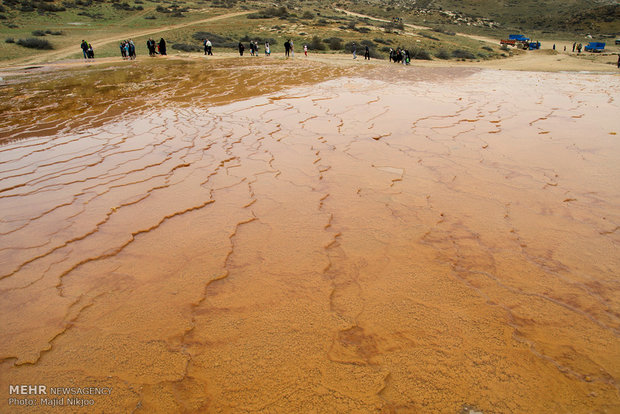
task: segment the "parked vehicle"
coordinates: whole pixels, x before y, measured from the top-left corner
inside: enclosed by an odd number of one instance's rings
[[[584,50],[587,51],[597,53],[595,52],[600,52],[604,51],[606,43],[602,42],[591,42],[585,46]]]

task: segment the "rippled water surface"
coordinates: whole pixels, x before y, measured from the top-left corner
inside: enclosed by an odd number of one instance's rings
[[[0,359],[0,411],[20,409],[7,406],[9,384],[112,387],[111,395],[94,396],[96,412],[460,412],[465,406],[486,412],[618,412],[620,408],[620,253],[620,158],[618,76],[381,67],[355,74],[350,69],[298,63],[238,66],[225,60],[208,66],[186,63],[59,73],[5,86],[0,125]]]

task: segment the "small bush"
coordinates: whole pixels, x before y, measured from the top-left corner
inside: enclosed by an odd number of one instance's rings
[[[333,38],[325,39],[325,43],[327,43],[330,49],[333,50],[339,50],[343,49],[342,39],[337,37],[331,37]]]
[[[363,40],[359,43],[363,46],[368,46],[369,48],[373,48],[377,45],[371,41],[366,39],[364,40]]]
[[[472,52],[460,49],[455,49],[457,50],[452,51],[452,56],[456,58],[463,59],[476,59],[476,57]]]
[[[446,50],[444,49],[440,49],[435,55],[437,58],[445,60],[449,60],[451,57],[450,53]]]
[[[66,11],[65,7],[59,6],[54,5],[56,4],[51,4],[40,2],[35,4],[36,8],[40,11],[55,12],[59,12]]]
[[[485,50],[492,52],[493,52],[493,49],[491,47],[487,46],[483,46],[482,49]]]
[[[301,19],[309,20],[314,19],[315,15],[311,12],[309,11],[305,11],[302,15]]]
[[[18,45],[28,48],[43,50],[53,50],[53,45],[48,41],[43,39],[31,38],[25,39],[19,39],[17,42]]]
[[[202,48],[199,46],[192,44],[176,43],[171,46],[173,48],[171,49],[179,50],[185,52],[201,52]]]
[[[447,30],[442,27],[437,27],[433,29],[433,31],[447,35],[453,36],[457,34],[455,33]]]
[[[308,45],[309,50],[325,50],[326,48],[325,44],[324,43],[318,36],[314,36],[311,41]]]
[[[391,43],[390,41],[380,38],[377,38],[373,39],[375,43],[387,45],[390,45]]]
[[[429,52],[423,49],[417,48],[413,48],[410,52],[410,57],[411,59],[422,60],[432,60],[432,58]]]
[[[15,43],[15,42],[14,38],[6,38],[5,41],[5,43]]]
[[[278,8],[275,7],[271,7],[259,12],[248,14],[247,17],[249,19],[267,19],[277,17],[281,18],[285,18],[289,16],[288,10],[283,6]]]
[[[149,20],[156,20],[156,17],[152,15],[148,15],[150,16],[145,16],[144,19]]]
[[[440,39],[429,34],[422,32],[418,33],[423,37],[432,40],[437,41],[441,40]]]
[[[33,36],[42,37],[46,35],[46,32],[45,32],[41,30],[36,30],[31,32]]]

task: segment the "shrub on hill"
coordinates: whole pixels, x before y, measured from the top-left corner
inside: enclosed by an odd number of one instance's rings
[[[289,16],[288,10],[283,6],[277,8],[275,7],[271,7],[259,12],[248,14],[247,17],[249,19],[267,19],[277,17],[281,18],[285,18]]]
[[[318,36],[314,36],[311,41],[308,45],[309,50],[325,50],[326,48],[325,44],[324,43]]]
[[[449,60],[451,57],[450,53],[446,50],[444,49],[440,49],[435,55],[437,58],[445,60]]]
[[[331,37],[333,38],[324,39],[324,42],[328,44],[328,45],[331,50],[339,50],[343,49],[342,39],[337,37]]]
[[[201,52],[203,49],[199,46],[192,44],[178,43],[176,43],[171,46],[173,48],[171,49],[179,50],[185,52]]]
[[[17,42],[18,45],[28,48],[43,50],[52,50],[53,46],[50,42],[44,39],[30,38],[25,39],[19,39]]]
[[[432,60],[431,54],[427,51],[423,49],[418,48],[414,48],[410,50],[410,57],[411,59],[420,60]]]
[[[459,59],[476,59],[476,57],[472,52],[460,49],[457,49],[452,51],[452,56]]]

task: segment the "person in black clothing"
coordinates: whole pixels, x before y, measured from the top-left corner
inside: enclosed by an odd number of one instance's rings
[[[154,40],[153,42],[152,38],[149,38],[146,43],[148,51],[149,51],[149,56],[153,56],[154,54]]]
[[[291,42],[287,41],[284,43],[285,51],[285,57],[289,57],[290,53],[290,43]]]
[[[240,55],[241,56],[243,56],[244,51],[245,47],[244,46],[240,41],[238,47]]]
[[[365,60],[370,60],[370,53],[369,48],[367,45],[365,48],[365,55],[364,53]]]
[[[83,39],[80,46],[83,51],[83,55],[85,60],[88,59],[88,43],[84,40]]]
[[[128,43],[128,47],[129,55],[130,59],[133,60],[136,58],[136,52],[135,45],[131,39],[130,39]]]
[[[159,44],[159,53],[162,55],[166,55],[166,43],[164,39],[162,38],[161,37]]]
[[[620,55],[619,53],[618,58],[617,67],[620,68]]]

